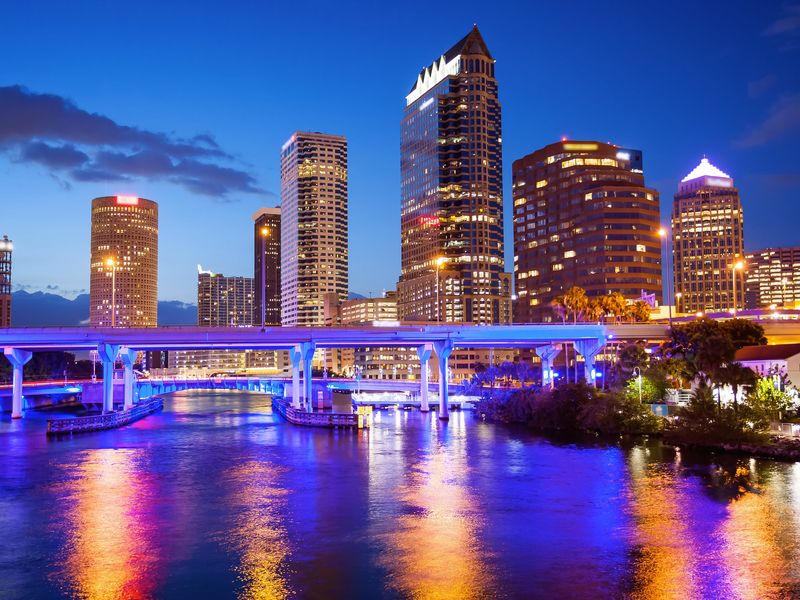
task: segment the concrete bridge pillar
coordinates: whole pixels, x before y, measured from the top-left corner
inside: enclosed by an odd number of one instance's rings
[[[425,344],[418,347],[417,352],[420,362],[420,392],[421,404],[420,408],[422,412],[429,412],[428,368],[428,364],[432,351],[432,344]]]
[[[120,350],[120,354],[124,367],[124,399],[123,410],[131,409],[133,405],[135,386],[135,376],[133,370],[133,366],[136,359],[137,352],[129,348],[125,347]]]
[[[542,366],[542,387],[553,389],[554,385],[554,381],[552,375],[552,366],[555,359],[562,350],[554,344],[550,345],[535,347],[536,354],[540,357]]]
[[[13,369],[12,382],[12,418],[22,418],[22,400],[23,370],[24,366],[32,357],[33,353],[15,348],[5,347],[4,354],[11,364]]]
[[[300,344],[301,350],[301,357],[303,372],[304,399],[307,412],[313,412],[313,400],[312,377],[312,360],[316,347],[313,342],[305,342]]]
[[[120,347],[119,345],[109,344],[100,344],[98,347],[98,355],[102,361],[103,375],[103,413],[113,412],[114,405],[113,402],[113,374],[114,366]]]
[[[439,419],[444,420],[449,420],[448,393],[448,361],[453,349],[453,345],[452,340],[448,339],[443,341],[434,342],[434,346],[437,356],[439,368],[439,399],[440,403],[439,412]]]
[[[606,343],[605,337],[598,339],[578,340],[573,343],[576,350],[584,359],[585,380],[590,385],[595,385],[596,383],[592,373],[594,369],[594,359]]]
[[[301,408],[300,395],[300,371],[302,358],[302,351],[300,345],[296,345],[289,350],[290,358],[292,365],[292,407],[298,410]]]

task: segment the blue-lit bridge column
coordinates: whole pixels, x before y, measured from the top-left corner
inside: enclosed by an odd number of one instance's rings
[[[299,410],[301,408],[300,395],[300,366],[302,354],[300,345],[297,345],[290,348],[289,353],[292,366],[292,407]]]
[[[109,344],[100,344],[98,347],[98,355],[102,361],[103,375],[103,413],[113,412],[114,407],[113,400],[113,374],[114,366],[120,347],[119,345]]]
[[[15,348],[10,348],[6,347],[3,352],[13,367],[12,390],[12,418],[22,418],[22,400],[23,370],[24,366],[32,357],[33,353]]]
[[[452,340],[448,339],[443,341],[434,342],[439,368],[439,419],[445,420],[449,420],[448,393],[448,361],[453,349],[453,345]]]
[[[420,394],[421,404],[420,408],[422,412],[429,412],[429,400],[428,377],[428,364],[432,351],[432,344],[425,344],[418,347],[417,352],[420,362],[420,379],[421,383]]]
[[[547,345],[545,346],[539,346],[535,348],[535,352],[541,358],[542,372],[542,387],[544,388],[549,387],[551,390],[554,386],[554,381],[552,375],[552,363],[561,351],[560,347],[553,345]]]
[[[316,347],[313,342],[305,342],[300,345],[301,357],[303,372],[304,398],[307,412],[313,412],[313,400],[312,377],[312,360]]]
[[[593,339],[575,341],[573,344],[578,353],[582,355],[584,359],[584,369],[586,382],[590,385],[596,385],[593,375],[595,358],[606,342],[605,338],[600,339],[592,340]]]
[[[135,376],[133,370],[133,366],[136,359],[137,352],[129,348],[122,348],[120,354],[124,367],[124,401],[123,410],[128,410],[133,406],[133,402],[135,383]]]

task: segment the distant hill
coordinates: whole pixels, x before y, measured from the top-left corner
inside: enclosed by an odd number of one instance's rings
[[[78,326],[87,324],[89,315],[89,294],[83,294],[71,300],[56,294],[41,292],[30,293],[23,291],[12,292],[12,327]],[[177,301],[158,301],[158,321],[160,325],[195,325],[197,321],[197,306]]]

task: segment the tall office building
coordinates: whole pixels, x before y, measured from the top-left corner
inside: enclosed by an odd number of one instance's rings
[[[672,215],[672,234],[675,292],[679,300],[681,312],[724,311],[743,308],[744,304],[745,277],[744,272],[735,267],[744,261],[743,228],[743,214],[739,195],[731,177],[703,158],[698,166],[682,180],[674,197]]]
[[[273,208],[262,208],[256,211],[253,216],[254,224],[254,271],[255,303],[254,324],[259,326],[270,325],[279,325],[281,321],[281,213],[280,207]]]
[[[341,302],[346,300],[348,293],[348,218],[347,143],[344,137],[319,133],[295,132],[281,149],[281,325],[286,326],[324,326],[324,294],[335,293]]]
[[[158,235],[158,203],[146,199],[130,196],[96,197],[92,202],[90,278],[90,325],[96,327],[153,327],[157,325]]]
[[[398,286],[398,311],[401,319],[491,324],[511,322],[510,274],[504,272],[501,115],[494,61],[476,26],[470,33],[427,67],[422,69],[408,95],[401,128],[401,274]]]
[[[514,317],[516,322],[545,322],[553,320],[552,300],[574,286],[583,287],[591,298],[618,291],[629,299],[638,299],[644,293],[660,299],[662,282],[658,191],[645,186],[641,152],[594,141],[564,141],[547,146],[513,162],[513,173],[515,281],[517,298]]]
[[[745,306],[749,309],[760,309],[767,308],[773,305],[777,308],[800,308],[800,246],[789,248],[769,248],[747,253],[745,261],[746,266],[745,285]]]
[[[5,234],[0,241],[0,328],[6,328],[11,326],[11,287],[12,265],[12,258],[13,244]]]
[[[197,292],[198,312],[198,326],[213,327],[230,327],[251,326],[255,323],[254,302],[254,279],[249,277],[229,277],[204,270],[198,266],[198,288]]]
[[[230,277],[204,270],[198,265],[197,296],[197,324],[201,327],[231,327],[252,326],[254,321],[254,279],[249,277]],[[199,370],[234,372],[246,368],[246,352],[239,350],[213,349],[211,350],[184,350],[172,352],[169,357],[170,366],[183,372]]]

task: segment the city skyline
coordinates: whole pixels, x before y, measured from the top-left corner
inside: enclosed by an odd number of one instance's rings
[[[361,52],[366,42],[392,36],[361,29],[337,43],[337,65],[373,71],[369,108],[346,93],[353,70],[314,75],[314,85],[329,92],[268,99],[264,85],[252,88],[260,105],[239,99],[222,86],[202,100],[196,99],[208,86],[223,81],[213,75],[190,96],[166,79],[163,68],[148,74],[136,70],[161,57],[113,46],[110,57],[91,56],[96,65],[114,57],[133,71],[109,72],[109,88],[76,76],[75,67],[66,65],[60,74],[44,60],[54,54],[48,38],[34,49],[15,34],[0,42],[7,51],[13,43],[20,60],[0,66],[0,104],[5,112],[35,100],[69,98],[90,117],[103,116],[142,133],[167,132],[154,141],[146,135],[126,142],[78,139],[46,129],[15,134],[40,141],[22,146],[7,121],[0,121],[0,196],[6,202],[29,197],[52,217],[45,223],[30,224],[31,200],[5,215],[2,232],[15,241],[14,289],[47,289],[69,296],[88,287],[88,277],[78,265],[85,264],[85,245],[71,242],[89,236],[85,209],[91,197],[124,194],[160,199],[163,252],[159,276],[160,298],[193,302],[195,264],[212,264],[224,273],[250,275],[251,214],[257,207],[277,204],[279,149],[283,139],[296,129],[342,132],[350,143],[351,291],[369,295],[393,288],[400,270],[397,117],[412,74],[477,22],[496,60],[504,117],[504,183],[506,263],[511,266],[510,163],[563,135],[573,139],[603,139],[644,151],[647,183],[667,199],[676,192],[679,179],[705,154],[724,171],[735,174],[748,218],[745,241],[747,252],[768,246],[796,246],[797,240],[785,220],[774,222],[774,211],[788,208],[800,185],[790,159],[796,144],[798,75],[790,68],[796,58],[796,29],[786,24],[786,7],[750,9],[749,20],[708,5],[694,8],[697,24],[681,21],[686,44],[666,44],[669,26],[627,36],[623,55],[631,68],[646,69],[629,84],[619,84],[614,93],[577,98],[576,93],[590,88],[613,71],[576,66],[575,59],[591,47],[579,35],[591,31],[601,10],[586,3],[569,27],[542,28],[541,47],[568,31],[576,40],[556,61],[532,64],[537,50],[515,47],[510,35],[534,21],[528,8],[517,15],[510,5],[487,11],[474,8],[471,14],[428,33],[415,30],[409,17],[398,13],[390,32],[404,30],[414,36],[415,45],[397,49],[380,40],[374,52]],[[97,174],[83,168],[77,176],[62,166],[81,157],[67,152],[47,155],[54,142],[91,156],[91,161],[130,181],[86,182]],[[164,175],[141,157],[139,162],[114,157],[135,142],[152,151],[173,153],[173,170]],[[274,52],[293,32],[278,33],[267,47],[245,26],[241,43],[216,60],[233,60],[247,45]],[[302,61],[325,47],[324,40],[315,40],[297,56],[277,66],[293,85],[303,73]],[[163,24],[148,24],[135,15],[114,36],[137,27],[159,40],[180,15],[168,13]],[[57,22],[58,10],[51,12],[52,24],[15,7],[9,22],[36,22],[47,30]],[[634,31],[624,25],[646,17],[633,8],[616,23],[600,19],[611,32]],[[658,21],[675,23],[687,6],[661,7]],[[193,73],[192,56],[170,55],[170,65]],[[54,274],[45,264],[56,247],[66,266]],[[715,23],[700,44],[692,36],[707,22]],[[680,121],[660,116],[679,101]],[[211,27],[213,14],[197,15],[199,30]],[[326,14],[312,18],[311,29],[327,27]],[[642,93],[648,81],[657,83],[660,94]],[[558,23],[559,9],[548,6],[545,16]],[[196,157],[178,161],[187,144]],[[81,49],[64,49],[67,61]],[[668,207],[662,205],[661,222],[667,223]],[[534,85],[538,76],[556,85]],[[348,7],[339,18],[347,30]],[[674,50],[668,60],[659,43]],[[97,14],[84,25],[90,28],[103,14]],[[687,97],[678,83],[694,90]],[[203,51],[187,38],[190,49]],[[701,90],[703,80],[716,83]],[[615,51],[611,43],[598,50]],[[137,85],[124,83],[131,74]],[[254,65],[246,59],[240,69]]]

